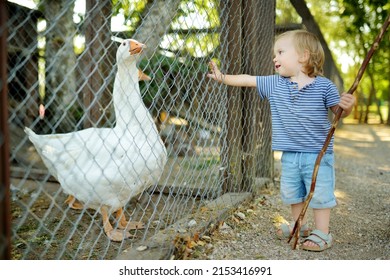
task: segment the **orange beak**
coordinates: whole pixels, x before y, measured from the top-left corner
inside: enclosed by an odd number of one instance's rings
[[[147,46],[134,40],[130,40],[130,47],[129,51],[131,55],[138,54],[138,53],[142,53],[144,47],[145,49],[146,47]]]

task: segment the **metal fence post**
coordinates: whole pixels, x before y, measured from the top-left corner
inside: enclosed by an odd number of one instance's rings
[[[10,180],[9,175],[10,171],[9,166],[9,142],[8,121],[8,117],[7,70],[7,15],[6,0],[1,0],[0,3],[0,74],[1,78],[0,82],[1,98],[0,107],[1,105],[0,116],[0,259],[11,259],[10,237],[11,233],[10,228],[10,207],[9,194]]]

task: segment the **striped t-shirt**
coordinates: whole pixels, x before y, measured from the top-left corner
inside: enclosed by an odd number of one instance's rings
[[[331,126],[328,116],[328,108],[338,104],[340,99],[337,87],[327,78],[319,76],[316,77],[313,82],[298,90],[298,85],[287,78],[276,75],[270,76],[257,76],[257,88],[261,98],[265,98],[269,99],[272,118],[272,149],[280,151],[305,152],[311,152],[316,153],[320,152],[325,140]],[[327,149],[328,153],[333,151],[333,137]]]

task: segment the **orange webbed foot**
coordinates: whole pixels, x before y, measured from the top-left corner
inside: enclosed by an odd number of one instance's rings
[[[104,231],[108,238],[112,240],[113,241],[120,242],[124,240],[130,238],[135,236],[131,234],[126,230],[128,230],[126,227],[123,229],[114,229],[111,224],[109,220],[109,216],[108,207],[106,206],[102,206],[101,209],[100,209],[103,221],[103,225]],[[119,211],[118,209],[116,216],[120,218],[120,221],[123,219],[126,221],[122,212],[122,207]],[[119,221],[118,228],[122,227],[121,226],[121,221],[120,223]],[[120,212],[119,214],[117,213]]]
[[[116,213],[116,218],[118,221],[118,228],[123,229],[130,230],[141,229],[145,228],[145,224],[141,222],[128,222],[126,219],[125,214],[122,207]]]
[[[84,208],[83,204],[77,200],[74,196],[70,195],[69,195],[67,199],[66,199],[64,203],[68,204],[69,207],[76,210],[80,210]]]
[[[126,239],[134,237],[134,235],[133,235],[128,232],[124,230],[121,230],[113,229],[107,232],[105,230],[105,232],[109,239],[116,242],[120,242]]]

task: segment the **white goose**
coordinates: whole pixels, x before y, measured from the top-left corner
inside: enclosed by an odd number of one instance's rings
[[[72,208],[82,208],[81,204],[72,204],[76,199],[82,203],[84,207],[99,210],[102,216],[104,231],[109,238],[114,241],[120,241],[131,236],[127,230],[142,227],[140,223],[128,223],[124,217],[123,208],[129,200],[157,181],[161,175],[167,160],[167,153],[152,117],[145,106],[140,94],[138,80],[138,70],[136,66],[136,59],[145,46],[135,40],[129,39],[123,41],[119,47],[116,56],[118,68],[114,83],[113,98],[116,120],[115,128],[91,128],[71,133],[48,135],[37,135],[30,128],[25,128],[26,133],[38,152],[49,171],[59,182],[64,192],[70,196],[67,201]],[[115,213],[118,220],[118,229],[114,229],[109,220],[110,214]]]

